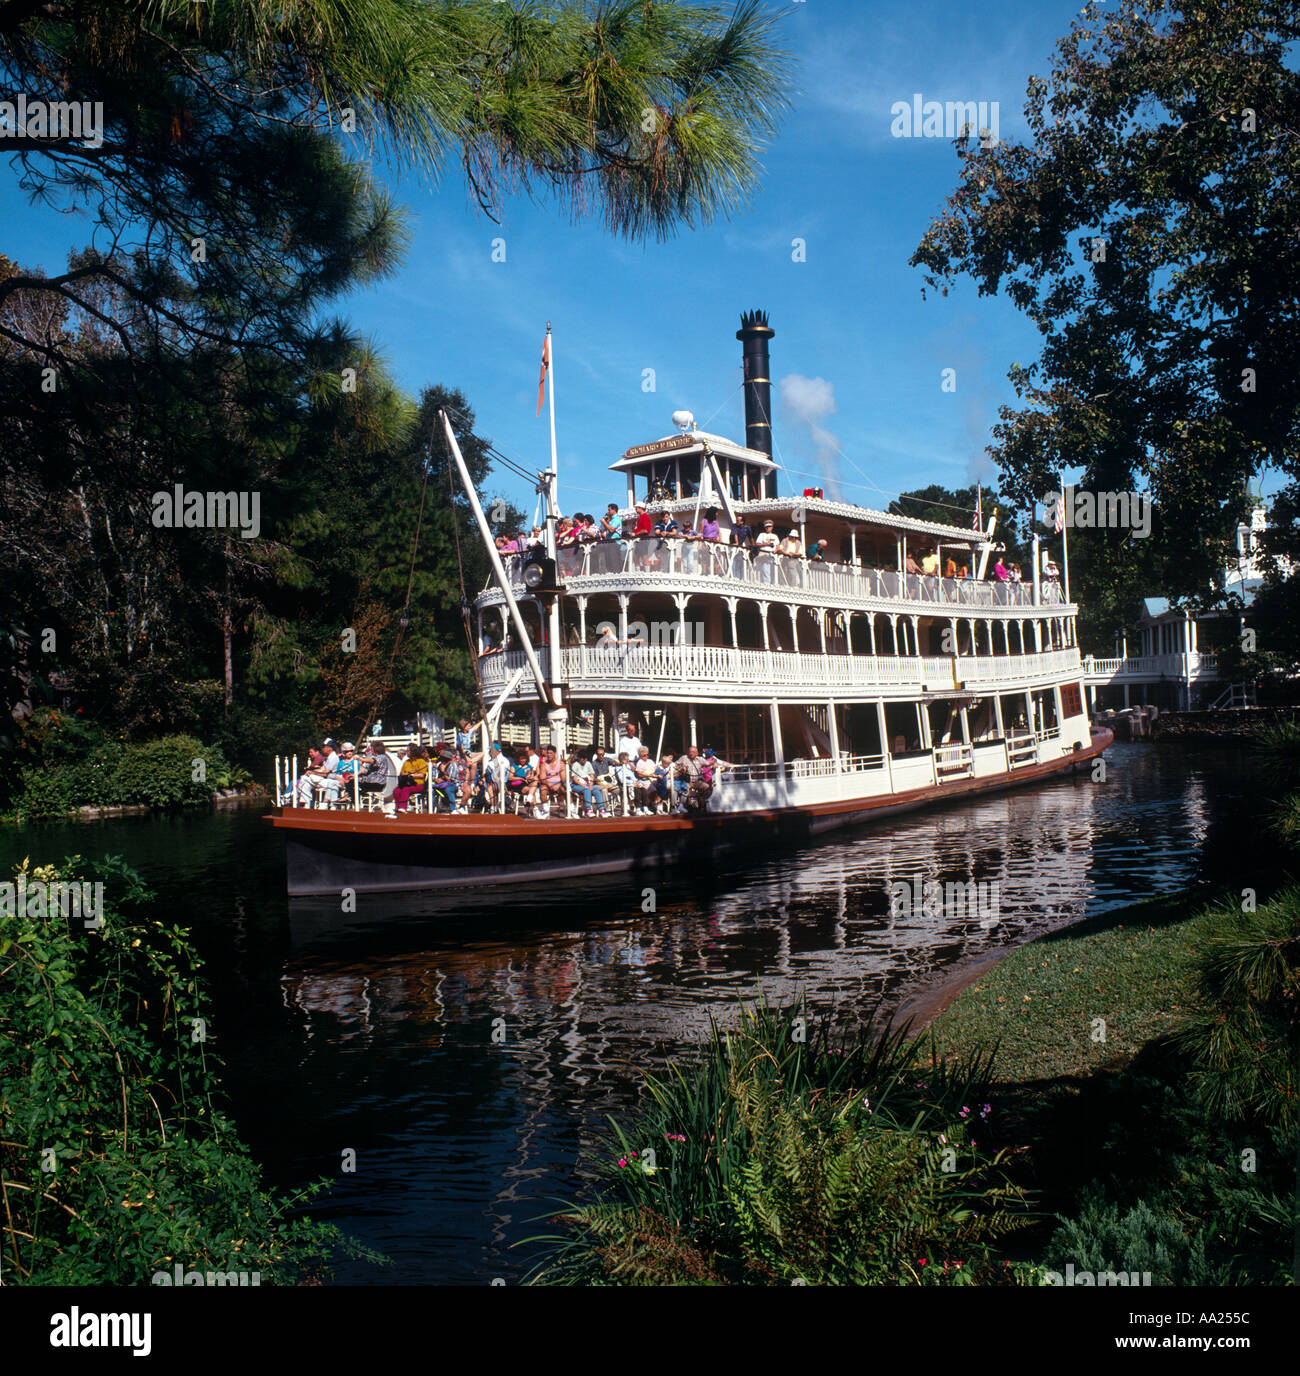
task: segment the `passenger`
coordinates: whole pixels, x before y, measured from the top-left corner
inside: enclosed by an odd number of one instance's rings
[[[917,564],[915,559],[911,550],[907,550],[905,561],[905,570],[907,574],[920,575],[922,571],[921,567]]]
[[[956,577],[957,569],[957,565],[955,559],[950,555],[946,560],[944,568],[944,578],[951,580]]]
[[[299,806],[311,807],[318,792],[325,796],[328,781],[337,765],[337,756],[333,754],[332,742],[326,741],[320,749],[310,748],[308,752],[308,761],[303,773],[297,781],[295,800]],[[332,769],[327,762],[332,755],[335,763]]]
[[[553,746],[547,746],[544,751],[539,770],[539,789],[540,807],[534,815],[544,819],[550,816],[551,801],[560,802],[564,797],[565,766]]]
[[[939,556],[937,547],[931,546],[923,556],[921,563],[922,574],[933,576],[938,576],[939,570]]]
[[[511,768],[507,778],[507,789],[517,797],[520,809],[527,802],[528,786],[530,771],[527,751],[521,749],[517,754],[515,762]]]
[[[638,815],[652,815],[658,812],[659,804],[659,797],[656,785],[656,763],[650,756],[649,748],[642,745],[633,766],[634,780],[634,801]]]
[[[700,525],[699,536],[703,541],[716,542],[720,539],[720,533],[716,507],[710,507],[705,512]]]
[[[605,540],[617,540],[622,538],[622,528],[616,525],[619,510],[616,504],[612,502],[608,504],[606,513],[599,523],[599,536]]]
[[[825,553],[829,542],[825,539],[819,539],[809,551],[808,558],[810,562],[828,562]]]
[[[736,523],[732,526],[730,540],[732,545],[746,549],[752,549],[755,542],[755,536],[753,528],[747,522],[742,514]]]
[[[345,741],[340,748],[340,761],[336,775],[341,793],[350,793],[357,766],[356,748],[354,743]]]
[[[581,800],[580,814],[586,816],[608,817],[603,789],[597,780],[595,768],[588,758],[586,749],[577,751],[577,756],[570,768],[571,787]]]
[[[461,760],[468,770],[467,784],[471,790],[476,781],[479,767],[483,759],[482,752],[474,750],[474,733],[485,724],[482,718],[472,726],[468,718],[463,717],[458,721],[455,736],[456,749]]]
[[[636,516],[633,534],[638,538],[651,535],[653,531],[653,524],[644,502],[637,502],[636,507]]]
[[[454,756],[430,763],[435,773],[431,786],[431,794],[444,797],[449,811],[455,813],[465,811],[459,804],[461,772],[458,760]]]
[[[1009,572],[1004,564],[1002,556],[1000,554],[994,565],[993,574],[995,580],[1002,583],[1008,582],[1010,577]]]
[[[689,813],[700,813],[707,810],[707,801],[713,790],[712,769],[701,757],[697,746],[691,745],[677,767],[678,777],[686,781],[688,787],[683,809]]]
[[[388,761],[373,743],[367,743],[359,760],[360,776],[358,780],[358,791],[365,794],[382,794],[387,785],[388,775]]]
[[[762,582],[773,583],[775,576],[775,567],[774,556],[781,551],[780,538],[776,535],[772,519],[764,522],[762,531],[755,538],[756,563]]]
[[[642,748],[642,743],[636,733],[636,729],[632,721],[628,720],[624,725],[623,730],[624,734],[618,739],[616,754],[620,762],[634,763],[637,759]]]
[[[597,745],[594,750],[592,765],[595,784],[601,789],[605,797],[605,815],[609,816],[612,809],[610,805],[618,789],[617,764],[607,756],[605,747]]]
[[[500,742],[495,741],[490,744],[488,759],[484,764],[482,772],[486,801],[489,808],[495,811],[510,774],[510,763],[503,753]]]
[[[671,811],[674,801],[672,794],[675,784],[675,758],[672,752],[665,752],[655,769],[655,789],[664,811]]]
[[[423,746],[413,745],[407,749],[407,757],[400,769],[398,787],[394,790],[393,798],[396,811],[405,812],[410,798],[424,791],[427,785],[429,769],[428,751]]]
[[[791,528],[781,546],[781,553],[790,558],[801,558],[803,554],[803,545],[798,530]]]

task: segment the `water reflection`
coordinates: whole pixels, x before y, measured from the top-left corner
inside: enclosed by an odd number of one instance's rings
[[[649,900],[641,882],[618,876],[466,893],[359,895],[356,914],[323,899],[285,900],[279,841],[255,816],[163,818],[5,838],[13,855],[120,852],[141,869],[179,919],[194,925],[215,991],[217,1039],[241,1128],[274,1180],[288,1185],[325,1173],[337,1182],[320,1211],[396,1261],[386,1273],[347,1267],[343,1279],[389,1283],[474,1282],[521,1275],[528,1252],[515,1246],[554,1199],[579,1189],[578,1159],[605,1115],[629,1106],[639,1070],[680,1054],[760,987],[774,1001],[797,998],[867,1017],[960,966],[1080,917],[1205,878],[1232,878],[1260,852],[1255,798],[1236,754],[1115,746],[1104,783],[1070,779],[902,819],[712,873],[665,875]],[[890,883],[914,879],[998,884],[998,920],[891,911]],[[343,1149],[357,1151],[356,1174],[338,1173]]]

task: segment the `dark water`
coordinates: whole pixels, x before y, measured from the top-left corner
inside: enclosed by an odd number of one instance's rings
[[[345,1265],[339,1279],[365,1283],[479,1283],[522,1276],[532,1249],[511,1245],[547,1229],[534,1220],[582,1186],[578,1157],[605,1115],[632,1103],[640,1070],[686,1049],[760,987],[774,1001],[805,994],[812,1005],[867,1016],[962,962],[1075,919],[1190,883],[1256,884],[1263,853],[1253,772],[1239,752],[1116,745],[1108,754],[1108,780],[1069,779],[894,821],[725,871],[665,876],[652,897],[622,876],[457,894],[360,895],[358,914],[341,915],[334,900],[286,900],[279,841],[255,813],[241,810],[0,833],[0,860],[120,853],[141,871],[175,919],[191,925],[207,962],[216,1011],[211,1028],[241,1129],[274,1182],[288,1186],[325,1174],[338,1181],[317,1212],[394,1260],[384,1271]],[[889,882],[919,878],[997,883],[998,918],[890,916]],[[339,1174],[342,1151],[356,1151],[356,1173]]]

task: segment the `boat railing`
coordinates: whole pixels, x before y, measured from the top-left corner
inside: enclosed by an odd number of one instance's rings
[[[945,779],[970,775],[973,767],[973,756],[971,747],[963,743],[937,745],[933,751],[936,775],[941,782]]]
[[[1053,580],[1040,583],[1039,603],[1035,604],[1033,583],[951,578],[792,556],[680,536],[652,536],[623,541],[599,541],[557,549],[557,576],[564,583],[591,577],[634,576],[638,581],[709,577],[751,587],[801,591],[825,596],[895,601],[950,608],[963,607],[982,608],[1051,606],[1064,604],[1061,585]],[[523,554],[503,556],[514,592],[526,592],[522,579]]]
[[[1038,740],[1033,732],[1019,732],[1012,730],[1007,733],[1007,751],[1009,767],[1013,768],[1037,762],[1038,756]]]
[[[751,688],[764,684],[815,689],[885,686],[916,686],[937,692],[961,684],[968,688],[1068,672],[1080,667],[1077,647],[1010,656],[912,656],[831,654],[716,645],[647,643],[638,641],[611,646],[564,647],[560,657],[560,675],[571,687],[611,682],[694,683]],[[522,651],[512,650],[481,658],[480,669],[485,694],[503,689],[515,670],[528,665]],[[549,656],[544,648],[539,653],[544,673],[549,673]]]

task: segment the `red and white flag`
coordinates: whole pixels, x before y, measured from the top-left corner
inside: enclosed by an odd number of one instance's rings
[[[1064,527],[1064,499],[1063,494],[1058,492],[1056,499],[1054,510],[1053,525],[1054,533],[1060,534]]]
[[[540,416],[545,398],[545,391],[547,375],[550,367],[551,356],[550,349],[550,336],[549,330],[544,340],[539,379],[537,410],[537,415]]]
[[[977,532],[982,531],[983,527],[982,508],[982,492],[980,487],[977,483],[977,505],[973,517],[972,529]]]

